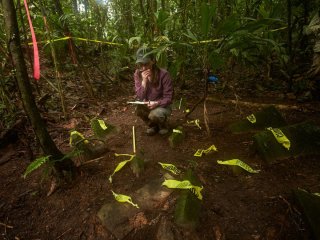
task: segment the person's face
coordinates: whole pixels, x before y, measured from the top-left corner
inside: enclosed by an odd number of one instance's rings
[[[137,70],[138,68],[140,72],[146,71],[147,70],[152,69],[153,63],[154,65],[153,61],[151,61],[147,63],[138,63],[137,66]]]

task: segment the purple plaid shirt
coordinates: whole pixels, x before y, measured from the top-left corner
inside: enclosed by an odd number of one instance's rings
[[[172,103],[173,95],[173,87],[171,78],[169,72],[164,69],[160,69],[158,77],[159,81],[159,82],[158,86],[152,86],[148,83],[146,89],[142,88],[141,81],[139,76],[139,72],[137,69],[134,74],[135,86],[135,90],[137,98],[141,101],[159,101],[159,106],[163,107],[167,107],[168,106]]]

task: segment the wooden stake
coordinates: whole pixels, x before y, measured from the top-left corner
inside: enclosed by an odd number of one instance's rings
[[[136,148],[135,135],[135,128],[133,125],[132,129],[133,135],[133,153],[135,156],[136,152]]]

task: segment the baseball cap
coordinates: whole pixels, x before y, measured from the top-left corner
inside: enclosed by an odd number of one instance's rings
[[[138,49],[136,53],[136,63],[141,63],[145,64],[150,62],[150,61],[154,59],[154,57],[153,53],[149,53],[153,50],[150,48],[142,47]]]

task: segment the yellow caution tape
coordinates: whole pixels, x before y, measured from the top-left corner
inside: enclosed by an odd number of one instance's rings
[[[198,157],[202,157],[203,154],[207,154],[213,151],[218,151],[216,147],[214,146],[216,145],[211,145],[210,147],[204,150],[203,149],[199,149],[195,152],[194,156]]]
[[[186,109],[185,112],[188,113],[190,112],[190,109]]]
[[[216,147],[214,146],[216,145],[211,145],[208,149],[204,150],[203,149],[203,153],[207,154],[213,151],[218,151]]]
[[[290,148],[290,141],[279,128],[274,128],[270,127],[266,129],[269,130],[270,130],[278,142],[278,143],[282,144],[288,151]]]
[[[162,168],[171,172],[176,175],[180,174],[181,172],[175,165],[171,164],[169,164],[158,162],[162,167]]]
[[[127,156],[131,157],[127,160],[120,162],[117,166],[114,171],[109,177],[109,182],[112,183],[112,177],[115,173],[119,171],[125,166],[127,162],[131,161],[135,156],[136,155],[124,154],[119,154],[115,153],[116,158],[118,156]]]
[[[284,27],[283,27],[276,29],[268,30],[271,32],[273,32],[283,30],[287,28],[286,26]]]
[[[178,129],[173,129],[173,132],[176,133],[182,134],[182,131]]]
[[[320,193],[312,193],[315,195],[320,197]]]
[[[112,191],[111,191],[114,197],[118,202],[122,203],[126,202],[132,205],[137,208],[139,208],[138,204],[134,204],[132,201],[131,197],[126,195],[118,194]]]
[[[43,43],[47,43],[61,41],[67,40],[72,38],[68,36],[69,37],[65,37],[56,39],[47,40],[43,41],[39,41],[37,42],[38,44]],[[29,45],[33,45],[33,43],[31,42],[29,43],[27,44]]]
[[[202,200],[203,198],[201,192],[202,188],[203,190],[203,186],[201,187],[192,185],[188,180],[181,181],[175,180],[166,180],[161,184],[164,186],[169,187],[167,188],[184,189],[188,189],[194,194],[195,194],[198,199]]]
[[[52,39],[51,38],[51,42],[61,41],[69,39],[73,39],[83,41],[101,43],[111,45],[119,46],[123,46],[123,44],[119,43],[110,42],[84,38],[74,37],[66,36],[68,37],[64,37],[56,39]],[[219,42],[223,41],[223,38],[219,38],[221,39],[213,39],[198,41],[188,42],[191,44],[203,44],[210,43]],[[288,28],[286,27],[282,27],[280,28],[269,30],[269,32],[273,32],[282,30]],[[45,40],[47,41],[39,41],[36,43],[49,43],[50,41],[50,40]],[[29,45],[33,45],[33,43],[31,42],[27,44]]]
[[[200,120],[199,119],[195,119],[197,120],[187,121],[187,124],[195,124],[200,130],[201,128],[201,127],[199,123],[200,123]]]
[[[39,44],[40,43],[48,43],[52,42],[61,41],[65,40],[72,39],[83,41],[92,42],[101,43],[110,45],[123,46],[123,44],[111,42],[96,40],[89,39],[83,38],[74,37],[66,36],[68,37],[64,37],[56,39],[48,40],[44,41],[40,41],[36,42]],[[33,45],[33,43],[31,42],[29,43],[27,44],[29,45]]]
[[[106,130],[108,128],[103,120],[98,120],[98,122],[100,126],[103,130]]]
[[[246,117],[248,121],[252,123],[252,124],[256,123],[256,119],[254,114],[252,114]]]
[[[261,171],[259,170],[253,170],[250,166],[238,159],[231,159],[233,160],[228,160],[224,161],[218,160],[217,161],[218,164],[227,165],[231,165],[238,166],[242,168],[248,172],[251,173],[258,173]]]
[[[83,38],[71,37],[74,39],[84,41],[94,42],[98,43],[102,43],[110,45],[123,46],[123,44],[111,42],[103,41],[88,39]]]
[[[203,150],[202,149],[198,149],[194,155],[194,156],[199,157],[201,157],[203,153]]]
[[[81,139],[85,139],[85,137],[79,132],[75,130],[71,132],[70,135],[69,145],[72,146],[73,146],[73,135],[78,135]],[[84,140],[84,143],[88,144],[86,143],[90,142],[88,140]]]
[[[224,39],[220,38],[222,39],[218,39],[206,40],[201,41],[189,42],[192,44],[201,44],[205,43],[218,42],[222,41]]]

